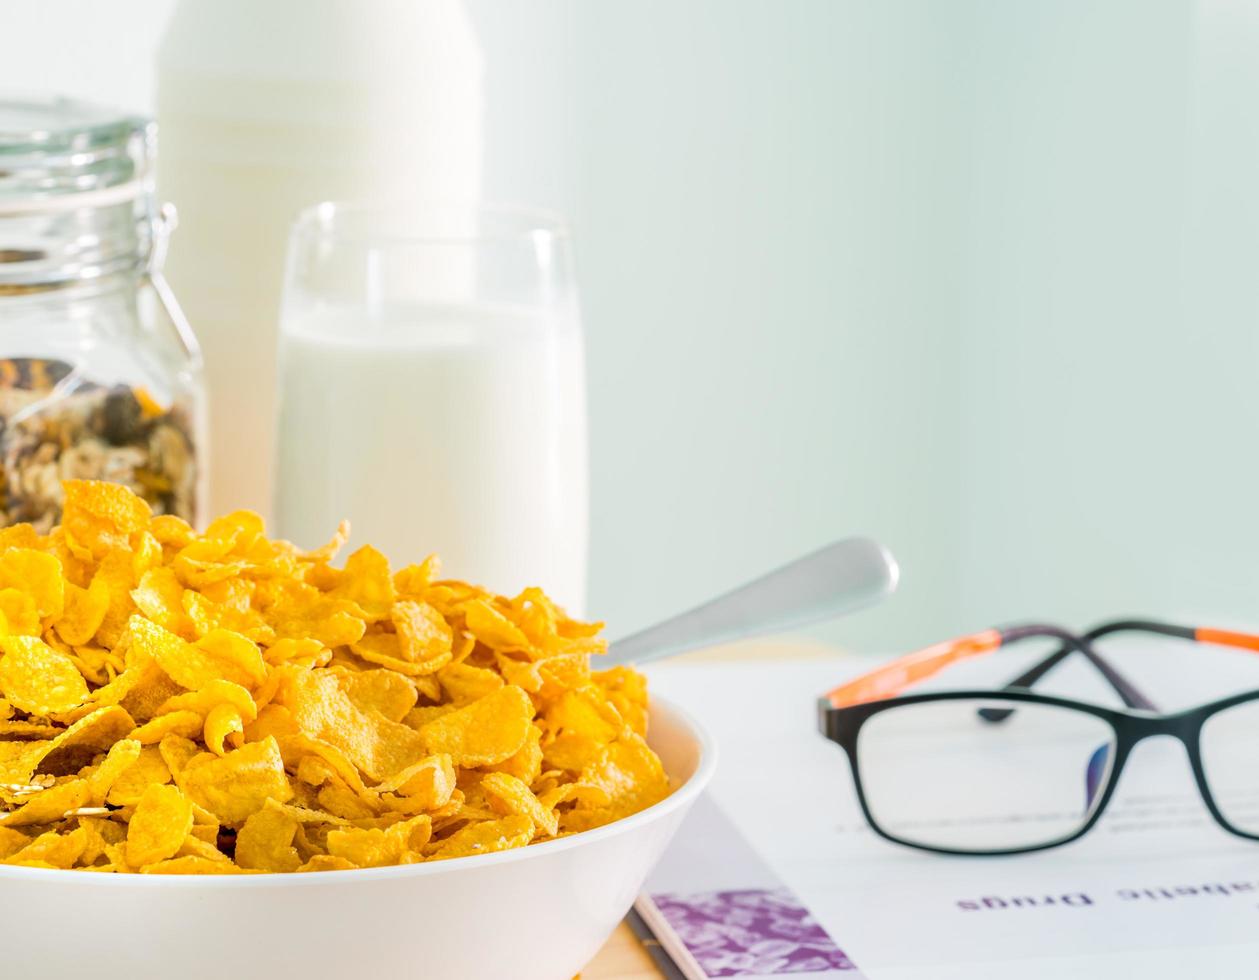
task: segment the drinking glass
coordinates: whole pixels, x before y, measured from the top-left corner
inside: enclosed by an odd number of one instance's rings
[[[275,514],[279,534],[306,547],[327,539],[342,518],[351,520],[353,542],[374,544],[398,567],[437,552],[446,575],[470,580],[507,595],[536,584],[575,614],[584,607],[588,528],[588,457],[583,345],[568,233],[557,217],[524,209],[436,205],[378,206],[324,203],[302,212],[291,231],[279,335]]]

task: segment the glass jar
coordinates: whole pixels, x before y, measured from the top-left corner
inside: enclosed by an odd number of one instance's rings
[[[172,209],[155,206],[151,178],[156,128],[151,121],[64,99],[0,101],[0,526],[27,521],[43,533],[60,519],[63,479],[101,479],[125,484],[146,499],[156,513],[171,513],[197,523],[205,493],[204,394],[198,345],[160,273],[166,245],[175,221]]]

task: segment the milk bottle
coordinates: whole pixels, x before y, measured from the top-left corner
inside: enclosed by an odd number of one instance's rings
[[[158,117],[162,149],[158,171],[160,193],[180,209],[180,248],[172,251],[167,273],[203,343],[210,395],[211,459],[210,514],[246,507],[268,513],[271,499],[276,331],[287,229],[300,208],[323,199],[398,199],[475,200],[479,195],[482,158],[482,56],[462,0],[179,0],[158,58]]]

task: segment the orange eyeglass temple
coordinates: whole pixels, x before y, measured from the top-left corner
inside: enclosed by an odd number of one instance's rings
[[[990,653],[1001,647],[1004,638],[999,630],[990,629],[931,646],[900,658],[827,692],[827,699],[833,707],[840,708],[896,696],[907,688],[934,675],[945,668],[961,660]],[[1194,628],[1192,636],[1198,642],[1241,649],[1259,653],[1259,635],[1208,628]]]
[[[961,660],[990,653],[998,649],[1003,641],[1001,631],[990,629],[937,644],[899,658],[828,692],[827,698],[833,707],[838,708],[893,697],[908,687],[932,676],[947,667]],[[1257,645],[1259,638],[1252,638]]]
[[[1199,642],[1227,646],[1259,652],[1259,636],[1251,634],[1230,631],[1205,628],[1197,628],[1194,632],[1194,639]]]

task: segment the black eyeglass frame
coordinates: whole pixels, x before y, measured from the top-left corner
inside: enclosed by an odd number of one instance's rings
[[[1259,699],[1259,688],[1173,713],[1162,714],[1146,709],[1115,709],[1065,697],[1047,695],[1016,687],[1000,689],[947,691],[905,695],[835,708],[826,697],[818,699],[819,727],[826,738],[841,746],[848,758],[860,808],[868,824],[877,834],[890,842],[928,852],[950,855],[994,857],[1042,851],[1074,842],[1092,830],[1110,803],[1126,763],[1134,748],[1143,740],[1160,735],[1172,736],[1185,747],[1197,788],[1213,820],[1227,832],[1249,840],[1259,840],[1259,833],[1248,832],[1230,822],[1217,804],[1211,790],[1200,752],[1202,727],[1214,714]],[[903,838],[881,826],[871,811],[864,788],[858,751],[861,729],[869,719],[885,711],[909,705],[958,700],[984,701],[986,706],[976,713],[990,724],[998,725],[1012,713],[993,707],[998,704],[1038,704],[1078,711],[1108,723],[1114,735],[1114,756],[1092,809],[1083,824],[1070,834],[1036,845],[989,849],[964,849],[935,846]],[[1001,631],[1010,640],[1041,636],[1065,638],[1069,648],[1081,649],[1069,641],[1075,637],[1055,627],[1027,626]],[[1061,659],[1061,651],[1050,658]]]

